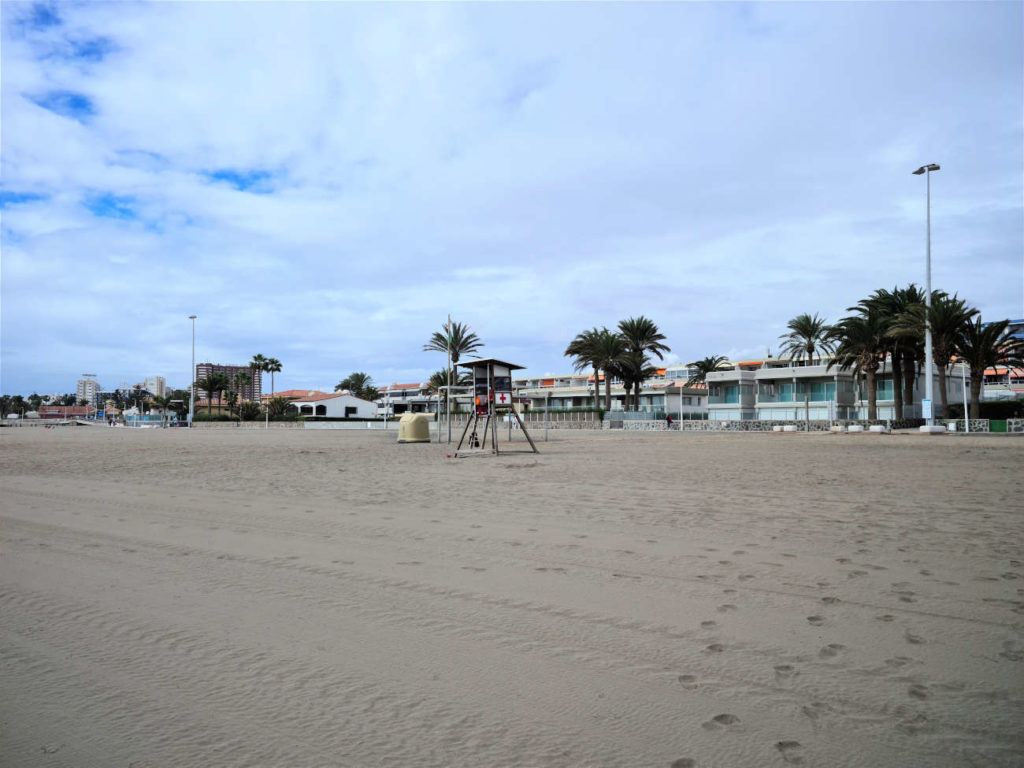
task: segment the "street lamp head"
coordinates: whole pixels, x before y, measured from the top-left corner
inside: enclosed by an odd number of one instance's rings
[[[937,164],[932,163],[934,164],[930,164],[925,168],[929,171],[936,171],[940,170],[940,166]]]
[[[928,171],[928,172],[940,170],[940,166],[934,163],[923,166],[912,172],[913,175],[921,175]]]
[[[193,320],[197,318],[197,315],[190,315],[189,318]]]

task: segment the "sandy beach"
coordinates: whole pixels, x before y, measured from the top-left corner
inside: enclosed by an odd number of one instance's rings
[[[395,433],[273,430],[136,430],[80,427],[0,429],[0,765],[85,767],[304,766],[1018,766],[1024,763],[1024,440],[1002,436],[554,433],[539,453],[447,459],[448,445],[395,445]]]

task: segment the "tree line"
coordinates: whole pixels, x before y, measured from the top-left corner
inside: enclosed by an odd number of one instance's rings
[[[611,410],[611,379],[616,378],[621,380],[625,391],[625,409],[636,408],[640,390],[644,381],[656,374],[658,369],[652,363],[651,355],[663,360],[663,353],[672,351],[664,342],[665,338],[653,321],[642,315],[620,321],[616,330],[612,331],[605,327],[589,329],[578,334],[567,346],[564,355],[572,358],[574,369],[578,371],[592,369],[594,377],[594,409],[600,408],[600,375],[604,373],[605,393],[605,410]]]

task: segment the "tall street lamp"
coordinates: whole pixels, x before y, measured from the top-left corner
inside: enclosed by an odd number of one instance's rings
[[[928,428],[934,426],[933,403],[933,384],[932,337],[930,327],[930,313],[932,294],[931,286],[930,223],[930,172],[941,170],[940,166],[934,163],[923,166],[912,172],[915,175],[926,175],[926,213],[927,217],[926,230],[926,303],[925,332],[925,398],[927,402],[927,408],[925,416]]]
[[[190,377],[191,377],[190,396],[190,406],[188,416],[188,427],[192,428],[193,417],[194,413],[195,375],[195,325],[196,315],[190,315],[189,318],[192,322],[192,361]]]

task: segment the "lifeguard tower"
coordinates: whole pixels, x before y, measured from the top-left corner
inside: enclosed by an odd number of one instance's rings
[[[498,414],[507,413],[516,419],[534,454],[539,453],[513,403],[511,371],[524,368],[518,365],[490,358],[458,363],[456,367],[469,369],[472,375],[474,411],[466,424],[454,454],[458,456],[469,433],[468,448],[486,448],[489,434],[491,439],[491,453],[499,454],[497,435]],[[481,416],[485,418],[482,434],[479,430]]]

